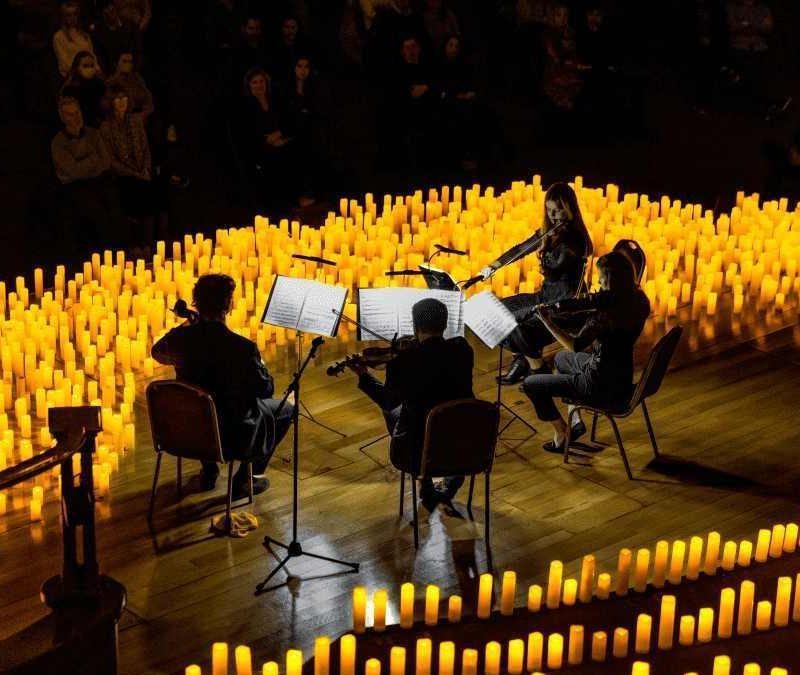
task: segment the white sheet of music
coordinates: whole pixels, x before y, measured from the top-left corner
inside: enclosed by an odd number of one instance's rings
[[[413,326],[412,307],[418,301],[427,298],[434,298],[444,303],[448,311],[448,325],[444,335],[447,338],[464,335],[463,310],[463,297],[460,291],[447,291],[428,289],[406,288],[393,288],[369,288],[359,289],[359,321],[366,328],[390,340],[395,334],[399,337],[414,335]],[[360,331],[359,339],[364,340],[379,339],[365,331]]]
[[[517,322],[514,316],[491,291],[486,290],[473,296],[464,302],[463,306],[464,322],[487,347],[493,349],[516,328]]]
[[[288,277],[278,275],[274,281],[267,304],[261,319],[263,323],[294,329],[309,333],[335,336],[338,327],[339,317],[332,311],[342,312],[345,304],[347,292],[345,288],[325,284],[311,280]]]

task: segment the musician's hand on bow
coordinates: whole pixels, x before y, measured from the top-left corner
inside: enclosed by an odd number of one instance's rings
[[[484,281],[492,277],[496,270],[495,268],[490,265],[485,267],[481,270],[480,275]]]

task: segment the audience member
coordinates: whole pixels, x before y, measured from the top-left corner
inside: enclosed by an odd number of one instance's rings
[[[136,54],[141,54],[141,41],[138,32],[129,25],[124,23],[120,17],[114,0],[104,0],[100,17],[93,30],[93,40],[96,48],[96,52],[104,72],[109,73],[114,72],[119,55],[125,52]]]
[[[94,49],[91,37],[80,27],[80,10],[78,2],[69,0],[61,6],[61,26],[53,36],[53,47],[57,60],[59,72],[63,78],[67,76],[74,62],[76,55],[81,52],[87,52],[94,55]]]
[[[553,14],[553,27],[545,37],[545,46],[548,62],[545,68],[543,86],[544,93],[554,108],[559,111],[572,111],[582,86],[577,55],[575,33],[569,22],[569,11],[566,5],[561,4],[554,7]]]
[[[241,24],[239,3],[235,0],[210,0],[210,5],[207,12],[207,43],[211,50],[230,49],[234,47],[237,41]]]
[[[60,92],[61,96],[74,98],[79,102],[81,109],[84,123],[89,127],[98,128],[105,115],[105,96],[106,86],[94,55],[88,51],[77,52]]]
[[[422,16],[423,21],[431,49],[435,53],[441,53],[447,39],[451,36],[460,35],[460,27],[457,17],[447,5],[445,0],[426,0]]]
[[[367,31],[364,13],[358,0],[344,0],[339,26],[339,47],[342,60],[345,66],[354,66],[361,68],[364,62],[364,51],[367,40]]]
[[[398,51],[402,43],[407,37],[412,36],[420,43],[426,35],[424,23],[418,13],[414,11],[411,0],[389,0],[384,4],[376,7],[371,27],[371,38],[369,46],[369,53],[370,67],[373,73],[377,75],[396,64]]]
[[[246,16],[240,28],[240,37],[233,52],[231,80],[238,83],[247,71],[257,67],[266,68],[268,64],[268,56],[263,37],[262,22],[261,18],[251,13]]]
[[[122,89],[126,93],[131,113],[140,113],[145,121],[154,111],[153,97],[143,78],[136,70],[134,53],[122,51],[116,63],[114,73],[106,82],[109,91],[114,88]]]
[[[140,33],[146,32],[149,26],[152,17],[152,13],[150,0],[114,0],[118,15],[122,22]]]
[[[287,16],[281,22],[279,35],[270,57],[272,76],[279,82],[290,81],[293,76],[294,65],[301,54],[309,54],[309,49],[305,39],[300,34],[300,26],[298,20],[292,16]]]

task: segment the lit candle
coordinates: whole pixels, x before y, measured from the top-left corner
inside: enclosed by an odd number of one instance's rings
[[[200,666],[196,665],[190,665],[185,668],[184,675],[203,675]]]
[[[650,650],[651,644],[652,622],[652,618],[649,614],[640,613],[637,618],[634,649],[637,654],[647,654]]]
[[[584,642],[584,627],[581,625],[571,625],[569,631],[568,656],[568,664],[573,665],[581,664],[583,660]]]
[[[421,638],[416,640],[416,667],[415,671],[416,675],[431,675],[432,643],[430,639],[426,638]]]
[[[650,558],[650,553],[649,549],[642,548],[637,551],[634,573],[634,589],[638,592],[643,592],[646,590]]]
[[[618,658],[625,658],[628,654],[628,643],[629,637],[628,630],[624,628],[619,627],[614,630],[612,652],[613,657]]]
[[[578,583],[576,579],[572,578],[569,578],[564,581],[563,588],[563,603],[568,606],[573,606],[576,602]]]
[[[684,615],[680,617],[679,626],[679,644],[683,646],[690,646],[694,643],[695,621],[694,617],[690,615]]]
[[[771,627],[772,604],[770,601],[765,600],[757,602],[756,615],[756,629],[762,631],[767,630]]]
[[[448,603],[448,621],[451,623],[457,623],[461,621],[462,609],[462,598],[457,595],[449,596]]]
[[[302,675],[303,656],[301,650],[293,649],[289,649],[286,653],[286,675]]]
[[[755,560],[760,563],[766,562],[768,558],[771,536],[771,531],[767,529],[760,529],[759,531],[756,545]]]
[[[511,675],[519,675],[523,672],[524,664],[524,659],[525,645],[522,639],[511,639],[508,644],[507,665],[507,672]]]
[[[730,638],[732,634],[734,612],[735,596],[735,589],[729,588],[723,588],[720,594],[720,599],[718,625],[718,637],[723,638]]]
[[[540,670],[543,665],[543,658],[544,640],[542,632],[532,632],[528,635],[526,667],[529,673]]]
[[[634,675],[649,675],[650,671],[649,663],[638,661],[633,663],[631,674]]]
[[[314,675],[328,675],[330,670],[330,639],[326,636],[320,636],[315,639],[314,646]]]
[[[632,550],[624,548],[619,551],[618,559],[617,574],[616,592],[618,596],[623,596],[627,595],[629,584],[630,570],[632,558]]]
[[[485,647],[485,658],[484,671],[485,675],[499,675],[500,671],[501,649],[500,643],[496,641],[489,641]]]
[[[595,579],[596,565],[595,555],[584,555],[582,560],[579,589],[578,597],[581,602],[590,602],[592,597]]]
[[[794,523],[786,524],[783,548],[785,553],[792,553],[796,550],[798,539],[798,524]]]
[[[356,637],[350,633],[341,637],[339,641],[340,649],[340,671],[341,675],[355,675],[356,649]]]
[[[402,628],[412,628],[414,621],[414,584],[406,582],[401,587],[400,618],[400,624]]]
[[[706,549],[704,571],[707,575],[712,575],[716,573],[719,555],[721,538],[719,532],[713,531],[708,534],[706,545]]]
[[[731,664],[730,657],[726,655],[719,655],[714,658],[712,675],[730,675]]]
[[[451,641],[445,641],[440,643],[439,650],[438,675],[454,675],[455,653],[455,643]]]
[[[353,589],[352,598],[353,632],[357,634],[364,633],[366,624],[366,614],[367,592],[364,586],[357,586]]]
[[[737,564],[742,567],[748,567],[750,564],[752,556],[752,543],[748,540],[742,540],[739,545]]]
[[[501,593],[501,614],[505,616],[513,615],[516,587],[516,574],[512,571],[505,571],[502,578]]]
[[[669,574],[668,579],[671,584],[675,585],[680,584],[683,572],[683,568],[686,544],[681,540],[676,540],[673,543],[669,569]]]
[[[739,598],[739,606],[737,620],[737,634],[742,635],[750,634],[752,628],[754,597],[755,585],[750,581],[746,580],[741,583]]]
[[[381,671],[381,664],[379,660],[375,658],[370,658],[366,660],[365,669],[365,675],[380,675]]]
[[[662,540],[657,542],[656,546],[653,569],[652,583],[655,588],[663,588],[666,576],[667,563],[669,554],[669,545],[667,541]]]
[[[785,526],[781,524],[777,524],[773,526],[769,552],[769,557],[778,558],[782,556],[785,536]]]
[[[693,535],[690,540],[689,551],[688,555],[686,576],[688,580],[696,580],[699,576],[701,561],[703,542],[702,538]]]
[[[734,569],[735,565],[737,551],[737,547],[735,541],[726,541],[723,548],[723,553],[721,565],[722,569],[726,571],[730,571]]]
[[[563,661],[563,636],[558,633],[553,633],[548,636],[547,647],[547,667],[550,669],[558,669],[562,667]]]
[[[236,675],[252,675],[252,659],[250,647],[244,645],[240,645],[235,648],[234,652],[236,672]]]
[[[676,600],[674,595],[664,595],[662,598],[659,620],[658,643],[658,648],[664,650],[672,649],[673,640]]]
[[[600,573],[597,578],[597,584],[596,595],[598,599],[606,599],[609,597],[611,584],[611,575],[607,573]]]
[[[216,642],[212,644],[212,675],[228,675],[228,647],[227,643]]]
[[[405,648],[398,646],[393,646],[390,651],[390,675],[406,675],[406,652]]]
[[[386,589],[377,589],[373,595],[373,626],[374,630],[380,632],[385,630],[386,622],[387,603],[388,595]]]
[[[711,641],[713,634],[714,610],[709,607],[703,607],[699,611],[697,626],[697,641],[700,643],[706,643]]]
[[[542,586],[535,584],[529,586],[527,598],[527,607],[529,612],[537,612],[540,610],[542,597]]]
[[[795,578],[795,582],[794,586],[795,588],[793,601],[792,620],[795,622],[800,622],[800,573],[798,573]]]
[[[561,592],[561,585],[563,570],[563,564],[559,560],[555,560],[550,563],[546,601],[546,606],[550,609],[558,608],[560,604]]]
[[[429,626],[434,626],[438,624],[439,601],[439,588],[434,585],[429,585],[426,587],[425,610],[425,624]]]
[[[494,581],[491,574],[482,574],[478,583],[478,619],[488,619],[492,613],[492,582]]]
[[[462,666],[461,675],[477,675],[478,651],[474,649],[464,649],[462,653]]]
[[[743,675],[761,675],[761,671],[760,666],[756,663],[746,663],[743,670]]]
[[[787,626],[789,622],[789,616],[792,588],[792,578],[787,576],[781,576],[778,580],[775,604],[775,616],[774,621],[776,626],[780,627]]]
[[[594,662],[599,662],[605,661],[607,652],[607,634],[603,631],[597,631],[592,634],[591,658]]]

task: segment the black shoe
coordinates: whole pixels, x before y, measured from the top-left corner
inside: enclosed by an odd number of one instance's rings
[[[219,473],[210,474],[204,471],[200,474],[201,480],[201,491],[210,491],[215,489],[216,483]]]
[[[249,490],[246,482],[235,482],[232,489],[232,500],[244,499],[249,497]],[[268,479],[264,478],[253,478],[253,496],[264,492],[268,489],[270,484]]]
[[[581,419],[576,424],[571,427],[571,432],[570,436],[572,442],[576,440],[585,434],[587,430],[585,424]]]
[[[497,379],[502,384],[515,384],[523,380],[530,373],[531,369],[530,365],[524,355],[519,354],[515,356],[509,368],[506,372]]]
[[[433,487],[427,488],[423,487],[420,491],[420,503],[430,512],[434,512],[441,499],[441,493]]]
[[[570,436],[570,442],[573,442],[585,434],[587,430],[583,421],[579,421],[578,423],[572,426]],[[566,441],[566,437],[560,445],[556,445],[554,441],[552,440],[545,442],[542,447],[545,451],[556,454],[563,454],[564,450],[564,444]]]
[[[545,442],[542,446],[545,451],[550,453],[559,454],[564,454],[564,446],[566,439],[562,444],[558,445],[552,440]]]

